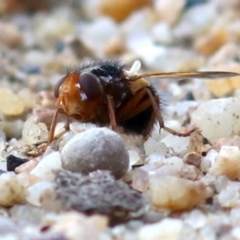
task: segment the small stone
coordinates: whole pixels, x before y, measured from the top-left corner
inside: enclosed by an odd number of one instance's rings
[[[28,161],[15,168],[15,173],[21,173],[26,172],[24,173],[29,173],[37,166],[38,162],[34,160],[28,160]]]
[[[161,142],[165,144],[167,147],[168,148],[172,148],[175,153],[181,153],[187,150],[189,143],[189,137],[181,137],[170,134],[169,133],[166,137],[161,140]]]
[[[4,115],[8,115],[13,116],[19,115],[23,113],[25,108],[24,103],[18,96],[9,89],[5,88],[0,88],[0,97],[1,95],[0,102],[0,109]]]
[[[181,235],[182,230],[183,232],[184,225],[182,221],[178,219],[172,219],[168,218],[163,220],[158,223],[153,224],[144,226],[139,230],[137,234],[139,240],[161,240],[159,239],[166,240],[175,240],[180,239]]]
[[[132,187],[137,190],[142,192],[146,192],[149,186],[149,174],[148,172],[143,170],[144,169],[134,169],[133,173],[132,182]]]
[[[205,31],[210,27],[217,17],[218,11],[217,13],[217,8],[213,7],[212,2],[208,2],[210,3],[201,4],[196,6],[192,8],[189,8],[182,17],[174,30],[174,33],[175,37],[181,41],[182,38],[191,37],[197,37]],[[203,15],[201,14],[204,13],[204,18],[200,18],[199,16]]]
[[[68,15],[64,13],[60,17],[60,14],[55,14],[47,15],[39,21],[36,27],[36,35],[38,40],[41,45],[47,48],[53,46],[56,41],[69,35],[74,34],[74,26],[71,22]],[[48,39],[48,41],[45,40]],[[60,27],[55,27],[58,26]]]
[[[24,121],[20,119],[16,119],[18,120],[9,121],[5,121],[5,119],[2,123],[2,128],[8,139],[9,138],[21,138],[23,126],[24,126]]]
[[[14,171],[15,169],[16,168],[24,163],[28,162],[30,160],[23,158],[17,157],[13,155],[9,155],[7,158],[7,171]]]
[[[173,43],[173,35],[171,31],[170,26],[165,22],[160,22],[154,26],[152,30],[153,37],[155,40],[155,41],[159,43],[168,45]]]
[[[69,46],[74,54],[78,59],[84,59],[88,58],[95,59],[96,57],[93,51],[85,44],[83,42],[80,38],[70,36],[66,38],[65,43],[67,46],[65,47]],[[55,45],[59,45],[62,43],[60,42],[56,42],[59,43]],[[56,46],[56,48],[60,48],[58,47]],[[59,50],[58,50],[59,52],[61,51]]]
[[[27,188],[39,182],[40,181],[42,180],[37,177],[33,175],[29,174],[29,172],[21,172],[19,173],[16,171],[19,182],[21,182],[22,185],[26,188]],[[32,161],[31,159],[30,161]]]
[[[195,131],[190,134],[190,136],[188,148],[188,153],[192,155],[187,155],[192,157],[191,158],[194,156],[197,158],[197,155],[200,155],[200,157],[202,153],[205,149],[203,148],[208,146],[205,145],[204,147],[203,142],[203,137],[200,130],[198,129],[195,130]]]
[[[230,182],[227,186],[227,187],[222,190],[217,197],[219,203],[222,207],[231,208],[240,208],[240,183],[238,182]]]
[[[69,213],[65,213],[61,215],[59,215],[52,226],[50,230],[52,232],[60,233],[65,237],[62,239],[76,240],[81,239],[88,240],[97,239],[95,240],[101,239],[101,232],[103,232],[107,226],[108,221],[106,217],[103,216],[87,217],[81,214],[75,212],[71,212]]]
[[[212,94],[216,97],[223,97],[232,92],[233,88],[233,87],[231,83],[230,79],[220,79],[217,81],[210,81],[212,80],[206,81],[206,83],[207,87]]]
[[[20,14],[25,11],[28,12],[38,11],[43,10],[47,10],[49,7],[49,2],[45,0],[38,2],[26,1],[22,2],[18,0],[9,0],[11,1],[6,0],[2,0],[1,2],[0,9],[0,13],[3,14],[16,14],[17,16],[18,12]]]
[[[239,56],[238,53],[238,45],[235,43],[231,41],[226,43],[225,43],[216,53],[212,55],[208,62],[211,67],[212,65],[214,69],[216,65],[217,66],[224,64],[226,68],[230,63],[230,67],[233,63],[235,66],[235,59]],[[236,68],[238,66],[240,65],[236,64]],[[219,69],[220,71],[220,68]]]
[[[238,76],[235,77],[219,79],[218,81],[214,81],[210,79],[211,80],[206,80],[205,83],[209,91],[215,96],[219,98],[222,97],[226,96],[233,92],[235,90],[239,89],[240,85],[239,80],[240,82],[240,77]],[[235,72],[239,72],[240,70],[239,64],[231,62],[232,63],[224,63],[220,62],[222,63],[215,63],[213,67],[211,67],[211,71],[222,71],[224,68],[224,71]],[[220,61],[219,58],[218,61]],[[226,55],[225,58],[227,57]],[[218,60],[213,60],[216,61]]]
[[[134,150],[128,150],[129,160],[130,163],[129,166],[133,166],[138,163],[141,159],[138,153]]]
[[[5,235],[18,234],[20,233],[20,229],[14,222],[13,220],[8,217],[2,216],[0,216],[0,229],[1,235],[0,233],[1,239],[5,239],[4,237]],[[11,237],[8,239],[12,240],[10,239],[16,239]]]
[[[41,108],[34,108],[33,113],[35,117],[36,115],[36,122],[40,122],[45,124],[48,128],[50,128],[53,117],[56,110],[54,109],[48,109],[40,107]]]
[[[216,142],[215,143],[212,147],[214,149],[219,152],[222,146],[235,146],[240,148],[240,136],[237,135],[229,138],[222,138],[220,139]]]
[[[235,209],[231,209],[229,215],[231,224],[235,226],[239,226],[240,218],[240,208],[233,208]]]
[[[169,24],[170,25],[174,25],[177,21],[178,20],[185,5],[186,0],[180,0],[176,2],[177,1],[171,0],[158,0],[154,2],[155,4],[155,8],[159,16],[160,20]]]
[[[215,188],[217,193],[219,193],[225,189],[227,187],[231,180],[225,176],[223,175],[219,175],[221,176],[218,176],[214,182],[215,182]]]
[[[27,188],[27,196],[26,198],[27,202],[34,206],[36,206],[41,207],[44,200],[46,201],[45,197],[49,198],[48,197],[52,198],[54,190],[54,186],[53,183],[46,181],[41,181]]]
[[[235,135],[239,135],[240,131],[240,102],[238,98],[229,97],[231,98],[216,99],[201,103],[195,111],[193,111],[191,120],[192,124],[201,130],[203,136],[205,137],[212,143],[220,138],[225,137],[229,137]]]
[[[180,174],[177,175],[181,177],[183,178],[195,181],[197,180],[200,174],[200,172],[194,165],[184,164],[184,166],[183,166]]]
[[[225,221],[221,221],[221,222],[210,225],[207,225],[202,228],[198,231],[198,236],[200,236],[200,239],[225,239],[234,239],[231,237],[229,238],[229,234],[232,228],[229,224],[224,222]],[[225,217],[223,216],[219,215],[221,216],[219,217]]]
[[[144,6],[150,5],[151,1],[149,0],[127,1],[129,0],[115,0],[114,2],[110,0],[100,0],[99,5],[99,9],[101,13],[110,17],[117,21],[121,21],[127,18],[131,13],[140,8]]]
[[[125,48],[125,44],[124,39],[123,39],[119,37],[115,37],[111,39],[106,43],[104,50],[107,56],[112,57],[121,55],[126,50]]]
[[[217,176],[222,175],[224,175],[228,177],[229,179],[234,180],[240,179],[240,151],[238,147],[234,146],[222,146],[218,156],[214,164],[210,170],[208,171],[212,174]]]
[[[33,116],[29,118],[28,118],[26,122],[24,124],[22,131],[22,138],[25,143],[31,146],[31,145],[46,141],[48,138],[48,130],[46,124],[40,122],[36,122],[36,120],[34,116]]]
[[[212,54],[226,42],[228,37],[228,33],[226,28],[222,26],[220,27],[218,26],[217,28],[213,29],[214,30],[207,35],[205,35],[202,37],[197,38],[195,45],[196,50],[205,55],[210,55]]]
[[[201,211],[197,209],[195,209],[190,212],[190,213],[187,217],[185,221],[185,223],[186,223],[195,229],[198,229],[206,225],[207,220],[207,216]]]
[[[19,69],[24,73],[29,74],[38,74],[42,71],[41,70],[39,65],[30,64],[28,64],[24,66]],[[26,92],[30,92],[30,90],[26,88],[27,89],[23,89],[24,93],[26,90]],[[21,95],[24,97],[25,97],[23,94]]]
[[[209,186],[215,189],[215,186],[217,177],[213,175],[208,174],[204,175],[201,179],[201,182],[204,183],[205,186]]]
[[[184,157],[184,162],[188,164],[193,165],[199,168],[201,164],[202,158],[202,156],[201,155],[194,152],[191,152],[187,154]]]
[[[145,212],[148,201],[146,197],[139,192],[129,187],[128,185],[121,181],[116,181],[109,171],[99,171],[93,172],[86,176],[78,173],[74,173],[65,170],[63,171],[58,171],[56,174],[55,187],[56,197],[61,203],[64,210],[72,210],[82,212],[88,214],[101,214],[110,216],[112,218],[120,218],[124,219],[130,216],[140,216]]]
[[[48,52],[47,54],[42,51],[35,49],[28,51],[24,56],[23,60],[25,64],[29,65],[34,62],[37,62],[39,66],[42,66],[46,63],[44,62],[48,62],[50,57],[50,55]],[[32,81],[34,80],[32,79],[31,79]],[[35,75],[38,76],[40,75]],[[40,94],[42,94],[41,92]]]
[[[42,219],[44,218],[47,213],[46,212],[46,211],[38,207],[32,206],[28,204],[29,205],[17,205],[19,204],[15,205],[10,209],[9,210],[11,217],[11,218],[13,221],[18,223],[21,222],[21,226],[28,226],[32,224],[41,224]]]
[[[43,158],[38,164],[30,173],[31,174],[47,181],[53,181],[55,177],[54,171],[62,169],[62,165],[60,153],[58,152],[53,152]]]
[[[14,205],[15,204],[20,203],[24,203],[25,202],[26,192],[23,185],[22,184],[19,180],[17,176],[13,173],[4,173],[0,175],[0,193],[1,191],[0,200],[0,205],[5,207],[9,207]]]
[[[22,45],[23,39],[22,35],[20,31],[15,25],[11,23],[3,22],[1,20],[0,25],[1,33],[2,33],[0,37],[0,43],[4,45],[6,45],[10,47],[19,47]]]
[[[182,171],[183,165],[184,164],[182,159],[178,157],[171,157],[155,163],[156,165],[156,169],[155,171],[156,175],[161,176],[166,176],[170,175],[175,176],[179,176]]]
[[[85,27],[81,36],[82,39],[84,44],[90,48],[95,52],[99,54],[103,54],[106,43],[117,36],[118,36],[118,28],[116,22],[114,22],[111,18],[105,17],[101,17],[103,18],[100,18],[96,21],[92,22]],[[99,39],[96,42],[95,39]],[[101,29],[101,31],[98,30]]]
[[[121,137],[116,133],[107,128],[93,128],[85,131],[74,136],[63,148],[61,153],[63,166],[66,169],[74,172],[87,173],[98,170],[109,170],[117,178],[121,178],[127,172],[129,164],[129,157],[124,143]]]
[[[146,142],[145,140],[144,145],[145,155],[147,156],[151,156],[149,155],[156,153],[154,154],[158,154],[165,155],[167,152],[167,148],[165,144],[158,139],[152,138],[150,137]]]
[[[144,39],[141,39],[141,36],[137,36],[131,40],[133,41],[129,45],[137,41],[138,44],[132,49],[137,54],[141,57],[144,64],[150,69],[156,71],[192,71],[192,69],[197,69],[201,67],[204,62],[203,57],[199,54],[188,49],[183,49],[179,47],[171,47],[167,48],[160,45],[153,44],[150,39],[144,43]],[[136,39],[140,37],[140,40]],[[193,58],[196,61],[192,61]],[[181,59],[181,61],[178,60]]]
[[[234,238],[232,239],[237,239],[239,237],[240,233],[240,227],[236,227],[232,229],[230,233],[230,236]]]
[[[180,211],[190,209],[205,200],[208,196],[208,191],[205,185],[198,181],[193,181],[180,178],[173,176],[163,176],[151,175],[149,185],[150,191],[150,195],[152,200],[153,206],[157,209],[170,209],[176,211]]]
[[[32,108],[36,106],[36,101],[37,101],[36,97],[36,93],[35,95],[34,93],[29,90],[31,89],[23,88],[25,89],[21,89],[18,93],[18,95],[24,103],[25,109],[27,110],[34,109]],[[31,99],[31,101],[28,100]]]
[[[211,166],[215,163],[216,159],[219,154],[215,149],[211,149],[203,159],[204,161],[205,159],[210,161],[210,166]]]

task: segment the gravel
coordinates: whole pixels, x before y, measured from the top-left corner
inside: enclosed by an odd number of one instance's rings
[[[46,148],[50,125],[55,109],[54,86],[66,72],[92,60],[117,59],[127,64],[127,71],[137,59],[143,64],[139,72],[162,71],[231,71],[240,72],[239,54],[240,30],[240,0],[180,0],[128,1],[118,0],[58,1],[52,0],[39,3],[35,1],[2,0],[0,6],[0,80],[0,238],[4,240],[36,239],[43,240],[55,239],[62,240],[96,239],[103,240],[156,240],[160,239],[173,240],[237,240],[240,234],[240,206],[239,159],[240,138],[239,97],[240,77],[222,79],[217,81],[193,79],[170,80],[153,78],[149,80],[159,93],[162,102],[161,111],[166,125],[177,131],[185,132],[197,126],[200,130],[186,138],[177,137],[159,129],[157,125],[147,140],[134,136],[113,132],[108,127],[100,128],[92,124],[84,124],[74,120],[70,124],[70,131],[65,131],[66,116],[60,114],[55,132],[56,140]],[[112,222],[113,216],[119,220]]]

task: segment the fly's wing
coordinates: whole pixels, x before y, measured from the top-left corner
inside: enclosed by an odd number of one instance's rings
[[[153,72],[140,74],[129,77],[129,80],[132,81],[136,80],[140,78],[155,77],[153,76],[160,78],[177,79],[178,80],[195,78],[206,79],[215,79],[228,78],[240,76],[240,73],[233,72],[215,71],[203,71],[201,72]]]

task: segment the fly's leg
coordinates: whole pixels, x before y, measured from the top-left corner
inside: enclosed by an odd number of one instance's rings
[[[59,114],[65,114],[62,109],[57,109],[53,117],[49,132],[49,135],[48,139],[47,146],[50,145],[55,138],[59,138],[60,137],[70,129],[70,119],[67,115],[67,120],[64,125],[64,130],[57,134],[57,136],[54,136],[55,132],[56,125],[57,123],[57,119]]]
[[[159,121],[160,128],[174,135],[182,137],[186,137],[190,135],[191,133],[195,131],[195,129],[193,129],[185,133],[178,132],[172,129],[165,126],[164,121],[158,106],[159,102],[159,98],[158,97],[153,95],[151,91],[147,88],[142,88],[139,92],[135,94],[131,100],[120,109],[117,113],[117,117],[118,121],[124,121],[129,119],[135,116],[144,111],[151,106],[152,106],[153,110],[153,112],[146,128],[142,133],[145,139],[147,138],[147,137],[150,133],[153,127],[154,123],[157,118],[158,123]]]
[[[197,129],[193,129],[185,133],[178,132],[172,129],[165,126],[164,121],[158,107],[156,102],[154,98],[154,97],[149,89],[145,88],[145,90],[149,97],[149,99],[153,108],[155,115],[159,123],[160,127],[161,128],[170,133],[177,136],[182,137],[186,137],[190,135],[190,134],[196,130]]]
[[[146,95],[146,92],[143,90],[145,89],[142,89],[136,93],[131,99],[131,101],[129,101],[120,108],[118,110],[116,114],[117,119],[119,119],[122,121],[130,118],[136,115],[147,108],[148,107],[144,106],[139,107],[139,104]],[[137,110],[138,108],[140,110]],[[136,112],[137,111],[137,114]]]
[[[107,102],[109,114],[110,122],[111,129],[114,131],[117,131],[117,126],[115,112],[114,104],[112,98],[109,96],[107,96]]]

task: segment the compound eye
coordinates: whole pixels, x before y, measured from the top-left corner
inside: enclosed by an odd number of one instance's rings
[[[59,89],[63,83],[66,77],[67,76],[63,76],[57,83],[54,88],[54,94],[55,98],[58,98],[59,96]]]
[[[101,96],[101,88],[99,79],[94,75],[90,73],[81,73],[79,77],[79,83],[82,90],[84,92],[88,99],[95,99]]]

